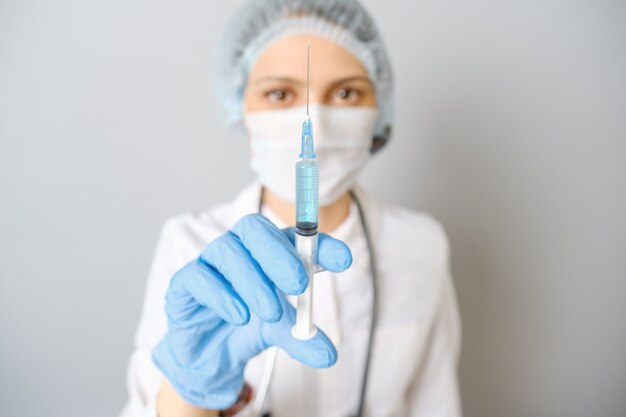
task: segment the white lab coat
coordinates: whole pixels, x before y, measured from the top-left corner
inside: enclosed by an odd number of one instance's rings
[[[355,192],[363,207],[370,231],[378,265],[379,315],[375,336],[366,401],[366,415],[372,417],[406,416],[417,417],[456,417],[461,415],[456,374],[460,345],[460,319],[449,264],[449,248],[445,231],[439,222],[428,214],[382,203],[357,186]],[[352,201],[348,218],[331,234],[347,243],[353,254],[353,265],[340,275],[327,272],[316,274],[314,285],[314,322],[333,340],[338,352],[338,362],[333,366],[324,370],[310,368],[294,360],[279,349],[265,407],[276,417],[305,417],[310,416],[343,417],[356,413],[364,367],[372,305],[372,287],[367,247],[355,205]],[[182,215],[169,219],[162,229],[148,280],[143,309],[127,374],[129,397],[120,417],[156,417],[155,402],[162,375],[151,360],[151,351],[166,332],[164,296],[172,275],[190,260],[196,257],[208,243],[228,230],[245,214],[257,212],[261,184],[255,181],[242,190],[235,200],[199,213]],[[245,378],[256,393],[265,361],[266,350],[248,362],[245,371]],[[265,206],[262,213],[281,228],[287,226]],[[245,416],[251,408],[250,404],[237,415]],[[288,300],[295,304],[295,297],[289,295]]]

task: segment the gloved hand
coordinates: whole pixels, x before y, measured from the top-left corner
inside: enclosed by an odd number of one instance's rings
[[[153,360],[179,394],[191,404],[208,409],[226,409],[235,402],[244,383],[243,374],[247,361],[268,347],[275,345],[283,349],[293,358],[313,367],[324,368],[333,365],[337,359],[336,349],[321,329],[313,338],[303,341],[292,337],[291,329],[295,322],[296,311],[287,300],[285,294],[300,294],[306,289],[307,276],[294,245],[294,228],[280,230],[262,215],[249,215],[242,218],[232,229],[209,244],[197,259],[190,262],[174,275],[167,291],[165,308],[168,320],[168,332],[152,353]],[[342,272],[350,266],[352,259],[350,249],[342,242],[320,232],[318,240],[318,263],[331,272]]]

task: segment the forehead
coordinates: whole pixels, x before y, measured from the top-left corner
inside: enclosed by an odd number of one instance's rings
[[[317,82],[329,81],[358,75],[367,77],[367,71],[362,63],[351,53],[345,48],[334,42],[322,37],[311,35],[291,35],[280,38],[263,50],[252,67],[249,74],[250,80],[269,76],[286,77],[296,79],[306,79],[306,63],[307,43],[310,43],[310,74],[312,83]]]

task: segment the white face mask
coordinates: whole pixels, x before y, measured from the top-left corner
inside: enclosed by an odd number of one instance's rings
[[[360,170],[369,159],[374,127],[378,117],[378,109],[370,107],[342,107],[314,104],[309,106],[309,114],[312,122],[315,151],[320,168],[319,202],[322,207],[333,203],[353,186]],[[282,199],[295,203],[295,164],[299,159],[302,123],[306,115],[306,106],[302,106],[278,110],[254,112],[244,115],[244,121],[249,133],[252,151],[251,167],[256,173],[261,183]]]

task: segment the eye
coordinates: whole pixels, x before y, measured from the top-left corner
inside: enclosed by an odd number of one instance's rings
[[[351,88],[339,88],[335,93],[335,98],[339,101],[346,103],[354,102],[359,98],[361,94],[358,90]]]
[[[275,89],[267,92],[265,96],[272,102],[280,104],[289,102],[293,98],[293,94],[288,91],[279,89]]]

